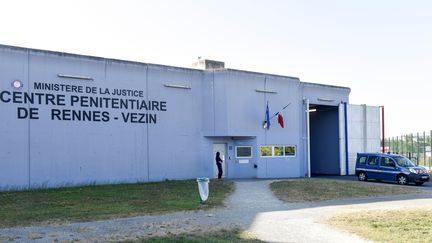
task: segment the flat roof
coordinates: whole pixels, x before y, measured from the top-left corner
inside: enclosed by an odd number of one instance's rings
[[[300,83],[308,86],[312,86],[325,87],[330,88],[345,89],[350,91],[351,89],[348,87],[332,85],[323,84],[319,83],[306,82],[302,82]]]
[[[62,52],[46,50],[30,48],[0,44],[0,48],[7,49],[23,51],[39,52],[54,55],[61,56],[65,56],[79,58],[84,58],[92,60],[101,61],[111,61],[130,64],[141,65],[149,65],[159,67],[163,67],[193,71],[204,72],[213,71],[217,72],[218,71],[225,71],[240,72],[258,75],[278,77],[285,78],[301,80],[297,77],[274,74],[253,71],[241,70],[225,68],[221,69],[209,70],[205,70],[193,68],[180,67],[160,64],[146,63],[142,62],[125,60],[110,58],[100,57],[88,55],[77,54]],[[299,82],[302,84],[331,88],[335,88],[351,90],[351,89],[347,87],[331,85],[315,83],[305,82]]]

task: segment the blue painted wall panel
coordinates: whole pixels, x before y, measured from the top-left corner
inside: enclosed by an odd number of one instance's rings
[[[150,180],[179,179],[193,178],[200,174],[202,168],[200,165],[200,144],[203,139],[201,132],[201,98],[200,94],[202,82],[202,74],[198,71],[193,70],[171,69],[167,70],[163,67],[156,67],[150,66],[148,78],[149,96],[149,100],[165,100],[167,103],[167,111],[161,114],[157,123],[149,127],[149,170]],[[166,88],[163,84],[172,84],[190,86],[191,89]]]
[[[17,107],[28,107],[27,105],[17,104],[11,104],[0,102],[0,188],[10,189],[17,188],[27,188],[29,184],[29,133],[29,121],[26,119],[17,119]],[[24,84],[28,84],[28,60],[26,52],[8,49],[4,49],[0,48],[0,90],[6,90],[12,93],[11,83],[15,80],[21,80]],[[28,90],[29,86],[25,85],[22,90]]]
[[[122,121],[121,112],[126,113],[133,110],[121,110],[101,108],[93,108],[76,105],[72,106],[67,102],[66,106],[38,105],[41,116],[40,120],[30,120],[31,156],[31,175],[30,179],[32,187],[42,187],[61,186],[73,184],[133,182],[148,180],[146,170],[146,152],[147,148],[146,131],[146,125],[126,123]],[[34,82],[41,82],[80,85],[114,89],[125,88],[141,89],[146,94],[146,70],[142,65],[124,64],[113,62],[107,63],[96,60],[73,57],[60,57],[38,53],[30,54],[30,85],[33,89]],[[59,109],[90,111],[109,111],[112,119],[108,122],[52,120],[51,113],[52,108]],[[86,75],[92,77],[94,81],[72,80],[56,77],[58,73],[65,74]],[[89,94],[83,93],[70,95],[117,97],[111,95]],[[57,94],[64,94],[66,92],[42,91],[32,90],[36,92],[43,92]],[[115,116],[119,120],[114,120]]]
[[[229,178],[274,178],[303,177],[307,170],[305,144],[306,128],[304,99],[317,100],[321,97],[335,97],[330,105],[335,106],[342,100],[348,101],[349,89],[302,83],[296,78],[228,69],[218,70],[198,70],[116,60],[4,46],[0,46],[0,91],[14,92],[10,82],[17,78],[25,84],[19,92],[36,92],[64,97],[66,104],[36,104],[23,106],[38,108],[40,119],[16,119],[17,104],[9,102],[0,102],[1,119],[0,124],[0,189],[14,187],[52,187],[94,183],[111,183],[145,181],[155,181],[167,179],[187,179],[204,176],[212,177],[214,168],[213,143],[226,143],[227,149],[226,172]],[[105,107],[93,107],[71,102],[73,96],[90,99],[97,98],[165,102],[164,110],[152,110],[132,108],[119,108],[112,104]],[[54,110],[64,110],[101,113],[106,112],[109,121],[92,121],[64,120],[52,115]],[[264,145],[294,145],[297,149],[296,157],[266,158],[260,157],[260,148]],[[94,93],[57,91],[35,90],[34,83],[42,83],[94,87]],[[264,130],[262,125],[268,100],[271,116],[289,103],[291,105],[282,111],[286,128],[280,128],[276,117],[272,119],[271,130]],[[235,146],[253,146],[253,157],[245,164],[240,164],[235,155]],[[142,96],[111,94],[115,90],[130,90],[142,92]],[[76,78],[60,78],[57,74],[65,74],[91,77],[92,81]],[[155,122],[139,122],[138,117],[154,117]],[[187,86],[191,89],[168,88],[166,84]],[[257,89],[276,91],[272,93],[256,92]]]

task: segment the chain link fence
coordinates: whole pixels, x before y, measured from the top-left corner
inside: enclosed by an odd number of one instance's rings
[[[416,133],[409,134],[393,137],[385,138],[385,144],[384,148],[385,152],[404,155],[417,164],[431,168],[432,166],[432,158],[431,154],[432,140],[431,141],[432,134],[432,130],[428,132]]]

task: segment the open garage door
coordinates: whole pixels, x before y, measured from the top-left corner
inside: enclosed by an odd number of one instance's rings
[[[317,105],[311,104],[309,105],[310,133],[310,171],[312,176],[321,175],[340,175],[341,168],[340,167],[339,123],[339,110],[338,106]]]
[[[312,176],[317,175],[351,175],[355,174],[355,165],[357,153],[370,152],[380,152],[380,107],[374,106],[343,104],[336,106],[332,106],[309,104],[309,126],[310,132],[309,136],[310,146],[310,172]]]
[[[339,133],[340,141],[339,145],[340,157],[340,175],[344,175],[348,174],[351,175],[355,174],[355,166],[357,153],[368,152],[380,152],[380,107],[376,106],[357,105],[347,104],[345,108],[345,104],[339,104]],[[348,142],[346,139],[348,136]],[[346,152],[348,149],[348,155]]]

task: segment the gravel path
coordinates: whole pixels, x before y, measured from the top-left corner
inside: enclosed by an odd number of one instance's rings
[[[225,208],[193,212],[181,212],[161,215],[147,216],[79,223],[0,229],[0,242],[12,240],[22,242],[30,241],[41,242],[71,241],[98,242],[115,241],[186,232],[200,232],[225,228],[238,227],[252,233],[264,241],[277,242],[365,242],[360,238],[354,235],[339,231],[318,222],[337,213],[350,212],[367,209],[392,209],[414,207],[432,207],[432,198],[430,193],[418,195],[411,195],[330,201],[318,203],[284,203],[275,198],[269,188],[270,180],[242,180],[235,182],[235,191],[229,199]]]

